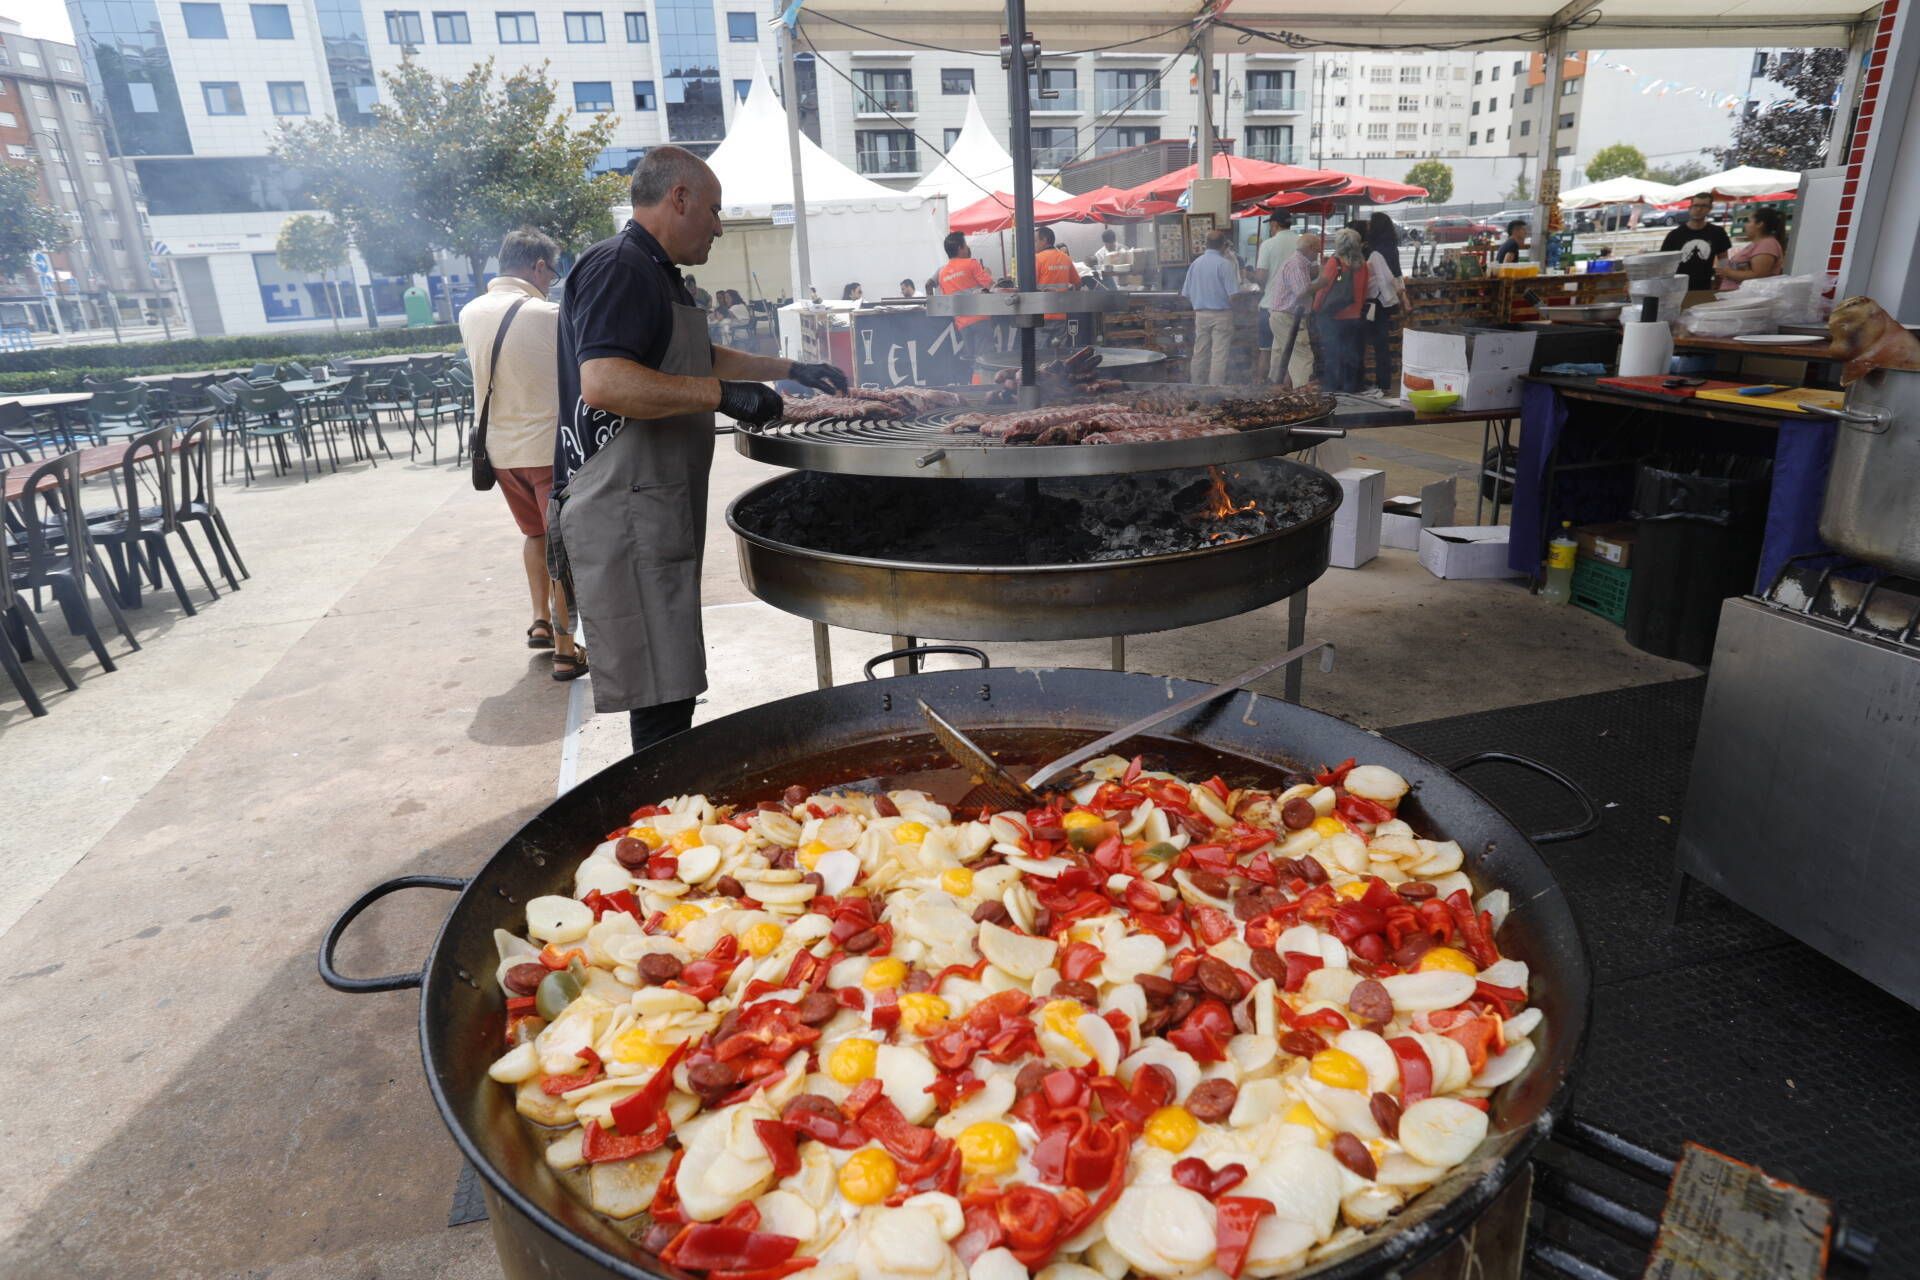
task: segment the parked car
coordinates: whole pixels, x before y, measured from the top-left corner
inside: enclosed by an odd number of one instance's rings
[[[1681,225],[1689,219],[1691,213],[1687,208],[1676,210],[1653,210],[1642,218],[1639,225],[1643,227],[1669,227]]]
[[[1462,216],[1451,216],[1434,218],[1427,226],[1427,239],[1434,243],[1462,243],[1484,236],[1494,236],[1500,233],[1501,228],[1474,218]]]

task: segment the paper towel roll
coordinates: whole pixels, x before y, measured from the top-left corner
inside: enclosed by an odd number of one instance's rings
[[[1619,375],[1625,377],[1661,375],[1667,373],[1674,350],[1671,327],[1664,321],[1628,321],[1623,324],[1623,338],[1619,363]]]

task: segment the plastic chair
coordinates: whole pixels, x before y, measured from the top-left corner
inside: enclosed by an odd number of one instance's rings
[[[99,520],[89,520],[89,533],[95,544],[106,550],[118,578],[122,604],[141,608],[141,575],[143,567],[157,590],[160,572],[164,570],[184,610],[190,617],[196,613],[166,542],[167,535],[180,533],[173,484],[173,428],[163,427],[133,440],[120,466],[128,500],[124,509]],[[159,503],[150,507],[138,505],[141,466],[152,466]],[[217,600],[218,593],[195,551],[191,557],[211,596]]]
[[[290,474],[292,458],[286,447],[287,438],[292,437],[298,449],[304,484],[310,480],[306,462],[309,447],[305,435],[304,417],[298,402],[275,384],[257,386],[236,378],[225,386],[237,401],[233,411],[234,433],[238,439],[248,487],[254,478],[253,449],[255,445],[264,445],[275,476]]]
[[[236,565],[241,577],[251,577],[217,505],[212,474],[213,418],[201,418],[181,432],[180,441],[174,455],[174,470],[180,480],[175,515],[179,525],[178,532],[197,568],[202,564],[186,528],[197,523],[210,544],[218,567],[231,589],[237,591],[240,586],[233,573]]]
[[[464,430],[466,411],[457,392],[450,383],[443,382],[428,374],[409,368],[404,374],[410,391],[408,428],[412,445],[409,457],[417,457],[419,433],[424,432],[430,440],[433,464],[437,464],[438,430],[441,422],[451,420],[457,431]]]
[[[0,632],[0,662],[31,713],[37,717],[49,714],[40,699],[23,664],[35,657],[32,645],[36,642],[54,671],[69,691],[77,689],[77,684],[47,639],[37,617],[14,590],[10,537],[7,543],[0,546]],[[0,466],[0,493],[5,493],[7,469]]]
[[[136,436],[151,430],[153,425],[148,409],[148,399],[145,387],[136,386],[131,390],[97,390],[85,407],[89,433],[96,443],[104,443],[110,439]]]
[[[369,463],[378,468],[373,456],[374,442],[387,453],[391,461],[394,456],[381,431],[378,413],[369,398],[366,374],[357,370],[328,406],[328,411],[334,420],[345,426],[356,458],[364,455]],[[367,439],[369,429],[373,435],[373,442]]]
[[[141,648],[117,602],[106,568],[91,544],[88,528],[81,511],[78,453],[70,453],[40,464],[31,474],[20,507],[26,552],[24,574],[15,578],[15,586],[35,591],[45,588],[53,594],[72,634],[84,636],[105,670],[116,670],[92,617],[86,585],[90,578],[122,636],[135,652]]]

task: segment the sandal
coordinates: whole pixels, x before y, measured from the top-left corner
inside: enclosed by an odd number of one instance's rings
[[[554,631],[551,622],[546,619],[535,619],[526,631],[527,645],[530,649],[554,649]]]
[[[587,674],[589,670],[586,651],[583,647],[576,647],[575,652],[570,654],[554,653],[552,679],[558,682],[568,682]]]

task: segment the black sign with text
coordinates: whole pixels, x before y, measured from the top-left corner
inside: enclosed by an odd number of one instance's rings
[[[950,317],[934,317],[917,310],[857,311],[852,320],[854,378],[856,385],[869,387],[962,385],[971,382],[975,370],[970,358],[959,350],[959,332]],[[984,350],[1003,352],[1017,351],[1018,331],[1009,320],[993,318],[986,322],[993,332]],[[1084,327],[1097,325],[1097,317],[1071,314],[1064,323],[1068,351],[1086,344],[1078,337]],[[1042,362],[1050,358],[1048,330],[1040,330]]]

